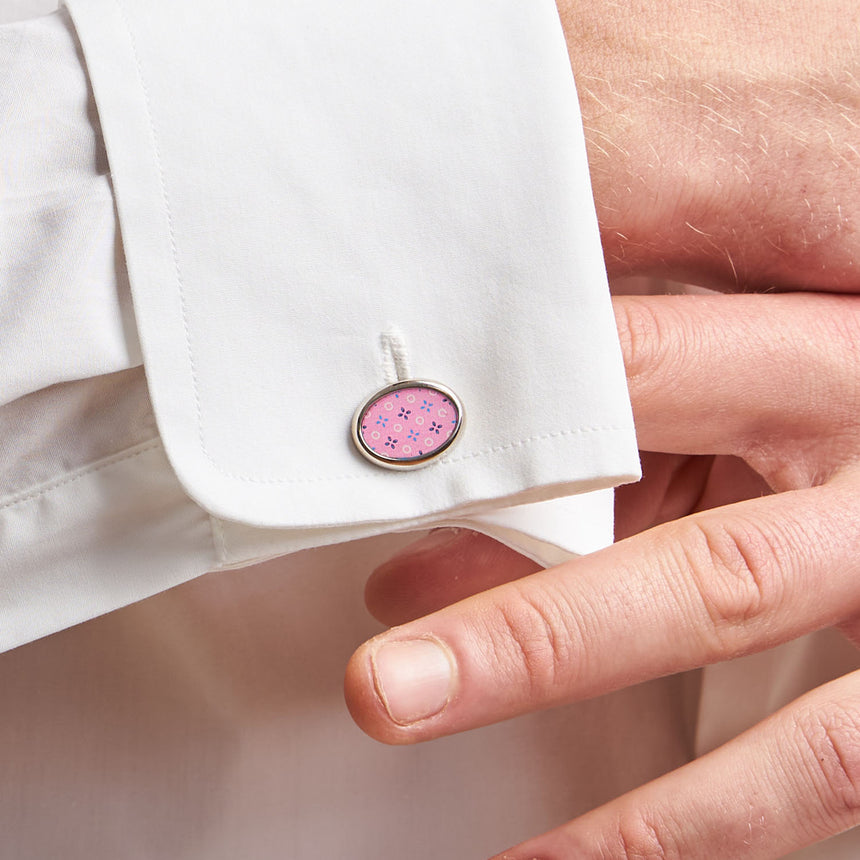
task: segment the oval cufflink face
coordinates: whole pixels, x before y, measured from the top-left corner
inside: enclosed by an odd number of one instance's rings
[[[352,430],[353,439],[360,453],[376,465],[393,469],[419,468],[429,464],[452,445],[459,433],[463,423],[464,413],[460,401],[451,390],[440,384],[423,380],[405,380],[383,388],[365,401],[355,413]]]

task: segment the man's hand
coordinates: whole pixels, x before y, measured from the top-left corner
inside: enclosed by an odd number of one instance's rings
[[[425,740],[763,649],[826,626],[841,625],[851,635],[860,614],[860,298],[798,294],[775,296],[617,298],[616,310],[642,448],[672,457],[628,499],[627,527],[669,520],[600,552],[539,573],[508,550],[489,552],[485,539],[464,538],[391,561],[371,584],[372,605],[385,621],[404,620],[475,591],[480,593],[378,636],[357,651],[347,669],[347,700],[354,718],[370,735],[392,744]],[[860,822],[860,672],[818,689],[715,752],[508,853],[509,859],[675,857],[687,860],[776,857]],[[423,571],[437,570],[432,587],[409,602],[407,581]],[[444,580],[451,560],[460,576]],[[735,501],[742,487],[749,499]],[[733,471],[744,480],[724,480]]]
[[[396,558],[375,573],[368,586],[368,605],[385,622],[405,623],[359,648],[347,669],[347,700],[354,718],[370,735],[394,744],[425,740],[773,646],[813,630],[837,624],[857,642],[860,625],[860,296],[786,295],[617,299],[616,308],[645,470],[642,484],[619,491],[618,525],[626,539],[602,552],[544,571],[481,537],[465,535]],[[860,293],[860,7],[852,0],[718,0],[684,2],[557,0],[583,109],[597,209],[609,274],[650,274],[738,291],[807,290]],[[827,684],[713,753],[504,855],[515,860],[531,858],[772,858],[860,823],[860,673]]]

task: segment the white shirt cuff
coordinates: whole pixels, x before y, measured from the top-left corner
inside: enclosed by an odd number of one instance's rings
[[[101,120],[134,306],[133,327],[121,297],[80,327],[124,332],[127,365],[134,365],[138,332],[158,434],[33,485],[14,480],[1,508],[13,540],[0,565],[18,599],[0,608],[6,647],[134,600],[209,569],[390,530],[468,521],[547,562],[579,546],[591,549],[610,538],[607,495],[602,493],[585,517],[558,499],[637,478],[638,458],[602,261],[575,92],[554,2],[345,4],[327,17],[314,2],[252,4],[242,15],[196,0],[126,4],[117,0],[68,0]],[[354,408],[391,375],[382,343],[395,332],[413,375],[437,380],[458,392],[469,417],[458,441],[421,471],[391,473],[358,456],[348,432]],[[45,349],[22,350],[15,362],[30,365],[6,410],[21,409],[23,389],[92,376],[122,367],[123,351],[113,337],[110,357],[67,361],[59,378]],[[54,528],[57,539],[34,549],[31,514]],[[41,606],[64,600],[57,612],[27,618],[38,590]],[[138,545],[159,536],[158,573]],[[46,241],[24,252],[42,259],[59,248]],[[124,564],[125,574],[107,573],[107,559]],[[39,389],[30,398],[66,397]],[[90,530],[73,546],[67,534]]]

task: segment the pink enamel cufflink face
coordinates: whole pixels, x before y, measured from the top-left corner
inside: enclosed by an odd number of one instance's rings
[[[376,465],[392,469],[412,469],[426,466],[451,446],[457,437],[463,424],[464,412],[460,401],[451,390],[440,384],[423,380],[405,380],[386,387],[373,394],[357,409],[353,419],[352,430],[353,441],[361,454]]]

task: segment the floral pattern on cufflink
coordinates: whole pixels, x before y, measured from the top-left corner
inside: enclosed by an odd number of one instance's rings
[[[425,464],[449,447],[456,437],[462,424],[463,414],[462,407],[453,392],[442,386],[424,381],[404,381],[381,390],[366,401],[358,411],[354,420],[353,437],[359,450],[364,456],[377,464],[393,468],[407,468]]]

